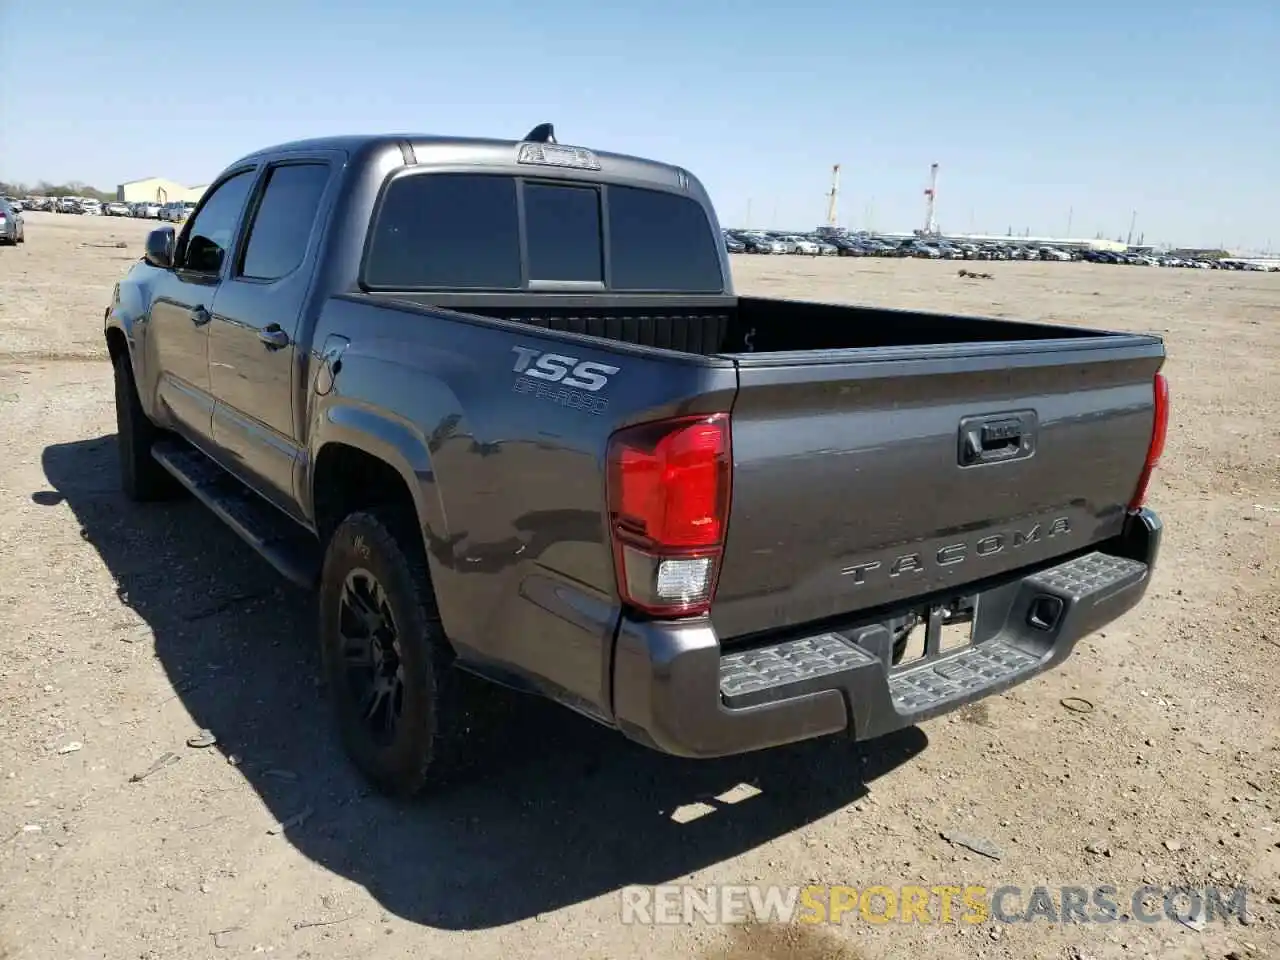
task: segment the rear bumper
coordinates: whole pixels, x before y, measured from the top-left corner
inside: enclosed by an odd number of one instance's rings
[[[979,593],[971,646],[899,667],[888,666],[889,632],[880,625],[833,629],[724,655],[709,620],[660,623],[623,619],[614,660],[614,711],[619,728],[630,738],[661,751],[679,756],[705,758],[736,754],[845,731],[859,740],[874,738],[952,710],[1011,687],[1062,662],[1081,639],[1133,608],[1145,595],[1158,554],[1163,525],[1154,513],[1145,509],[1129,517],[1122,535],[1099,550],[1020,578],[1002,582]]]

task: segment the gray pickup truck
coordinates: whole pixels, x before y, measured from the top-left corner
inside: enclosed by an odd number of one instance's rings
[[[466,743],[473,705],[458,670],[546,696],[660,751],[692,758],[728,755],[841,732],[864,741],[1010,687],[1063,660],[1081,638],[1132,608],[1148,588],[1162,527],[1143,499],[1164,442],[1169,407],[1160,338],[1036,323],[736,296],[720,227],[703,186],[681,167],[560,144],[545,124],[518,141],[387,135],[294,142],[248,155],[221,173],[185,225],[155,229],[104,315],[114,369],[122,487],[136,501],[190,490],[285,576],[316,591],[322,664],[346,750],[377,787],[402,796],[441,782]]]

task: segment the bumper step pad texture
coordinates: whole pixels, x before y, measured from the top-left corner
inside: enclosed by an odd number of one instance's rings
[[[1123,588],[1145,575],[1148,566],[1135,560],[1099,553],[1091,553],[1040,572],[1027,579],[1026,583],[1030,586],[1054,593],[1063,598],[1078,601],[1091,594],[1104,595],[1115,589]]]
[[[855,714],[871,720],[858,701],[868,696],[902,718],[922,719],[1011,686],[1065,656],[1078,637],[1092,630],[1099,615],[1104,623],[1115,615],[1108,602],[1142,582],[1149,568],[1139,561],[1093,552],[1049,568],[989,593],[979,603],[994,604],[980,618],[972,645],[887,670],[873,651],[855,644],[856,631],[828,632],[765,647],[728,653],[720,659],[720,691],[723,704],[730,709],[744,708],[831,689],[843,689]],[[1055,613],[1054,622],[1036,621],[1031,614],[1046,597]],[[879,726],[883,718],[867,725]]]
[[[889,682],[895,708],[902,713],[914,713],[996,684],[1034,668],[1041,658],[996,640],[967,648],[936,663],[913,664],[910,670],[890,677]]]
[[[876,663],[875,658],[833,632],[786,642],[777,645],[726,655],[720,660],[720,682],[721,694],[727,704],[735,708],[805,693],[822,687],[827,677]]]

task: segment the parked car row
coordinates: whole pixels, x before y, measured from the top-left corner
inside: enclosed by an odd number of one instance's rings
[[[111,201],[105,203],[93,198],[69,196],[57,197],[28,197],[19,202],[24,209],[69,214],[114,216],[142,218],[174,222],[181,222],[187,218],[195,206],[195,202],[179,201],[160,203],[149,201],[133,202]]]
[[[1202,258],[1183,258],[1153,253],[1124,253],[1105,251],[1084,251],[1081,258],[1090,262],[1125,265],[1254,271],[1259,272],[1280,272],[1280,268],[1246,261]]]
[[[197,205],[191,201],[172,201],[163,204],[149,201],[131,203],[118,202],[108,205],[104,211],[107,215],[124,216],[173,222],[181,222],[188,218]]]
[[[1079,258],[1079,251],[1068,251],[1052,247],[1012,242],[983,242],[955,241],[944,238],[911,237],[907,238],[879,237],[866,234],[827,236],[816,234],[787,234],[770,231],[725,230],[725,242],[729,252],[764,254],[790,254],[927,258],[932,259],[981,260],[1048,260],[1067,261]]]
[[[92,198],[73,196],[50,197],[40,196],[28,196],[20,202],[25,210],[61,213],[88,214],[97,215],[102,213],[102,201]]]
[[[962,260],[1086,261],[1100,263],[1209,269],[1265,270],[1271,268],[1239,261],[1182,258],[1148,252],[1109,252],[1058,247],[1013,239],[994,241],[955,240],[941,237],[879,237],[868,234],[826,235],[728,229],[723,231],[726,250],[731,253],[771,255],[782,254],[893,257]]]
[[[839,254],[839,248],[827,240],[813,235],[754,232],[725,231],[725,242],[729,253],[779,254],[796,254],[814,256],[829,255],[833,256]]]

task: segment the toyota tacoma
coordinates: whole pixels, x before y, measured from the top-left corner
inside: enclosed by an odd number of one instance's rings
[[[271,147],[236,160],[215,180],[185,224],[155,229],[104,314],[114,375],[122,488],[139,502],[189,490],[284,575],[316,592],[321,661],[345,749],[373,784],[401,796],[442,783],[466,742],[470,704],[459,671],[548,697],[661,752],[703,759],[832,734],[871,739],[1006,689],[1064,660],[1081,638],[1134,607],[1149,586],[1162,526],[1143,501],[1164,442],[1169,408],[1161,338],[1061,325],[736,295],[720,226],[702,184],[681,167],[559,143],[545,123],[519,141],[407,135],[333,137]]]

